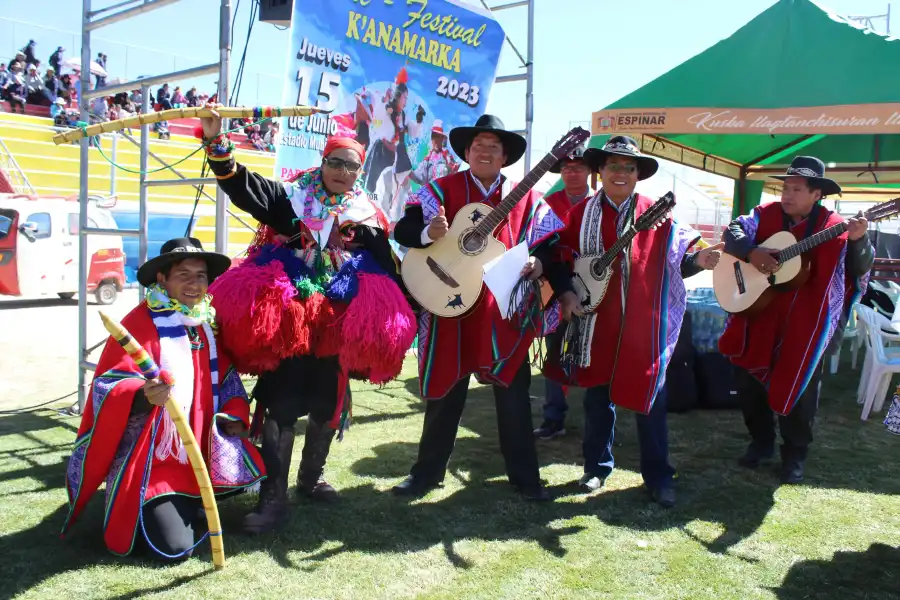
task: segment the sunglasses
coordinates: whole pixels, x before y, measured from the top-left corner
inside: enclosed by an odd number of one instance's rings
[[[362,165],[356,162],[346,160],[334,157],[329,157],[324,160],[324,163],[330,168],[336,170],[345,170],[350,174],[357,173],[362,169]]]
[[[612,163],[604,166],[604,169],[609,171],[612,173],[625,173],[629,174],[633,173],[637,171],[637,165],[628,164]]]

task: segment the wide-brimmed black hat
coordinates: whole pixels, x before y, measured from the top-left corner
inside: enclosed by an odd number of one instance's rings
[[[646,180],[657,172],[659,165],[656,159],[642,153],[637,143],[633,138],[626,136],[612,136],[601,149],[590,148],[584,153],[584,158],[593,169],[599,171],[606,158],[613,155],[636,159],[638,170],[638,180]]]
[[[208,279],[210,283],[228,269],[231,265],[231,259],[227,256],[213,252],[208,252],[204,250],[200,241],[195,238],[188,237],[173,239],[165,242],[161,248],[160,255],[149,260],[140,267],[137,272],[138,282],[146,288],[157,282],[157,275],[165,266],[178,261],[195,258],[204,260],[207,264],[208,272]]]
[[[841,188],[839,184],[828,178],[824,177],[825,171],[825,164],[819,159],[815,157],[805,156],[798,156],[793,159],[791,164],[784,175],[773,176],[771,177],[783,181],[790,177],[803,177],[810,181],[817,188],[821,190],[823,196],[827,196],[841,193]]]
[[[483,133],[490,133],[498,136],[503,144],[507,158],[505,166],[509,166],[519,161],[525,153],[527,146],[525,138],[516,133],[506,130],[502,121],[496,116],[484,114],[477,120],[475,125],[470,127],[457,127],[451,130],[449,134],[450,145],[455,153],[465,160],[465,152],[476,135]]]
[[[586,150],[584,146],[579,146],[569,154],[558,161],[549,169],[549,172],[556,174],[560,173],[563,166],[566,162],[583,161],[592,171],[594,170],[591,164],[587,162],[584,155],[585,155]]]

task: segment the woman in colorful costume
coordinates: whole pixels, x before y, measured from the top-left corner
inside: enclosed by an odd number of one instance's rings
[[[244,522],[249,533],[273,529],[287,512],[286,492],[296,420],[309,414],[298,480],[298,492],[317,500],[334,501],[338,493],[321,477],[335,432],[342,430],[349,412],[349,378],[385,383],[399,376],[404,358],[415,337],[415,317],[398,283],[397,265],[386,234],[387,223],[358,180],[366,152],[358,142],[349,138],[331,137],[326,144],[321,166],[302,173],[294,182],[284,183],[267,179],[234,162],[231,143],[220,136],[221,120],[216,117],[201,120],[212,170],[231,201],[263,224],[246,260],[217,281],[214,291],[219,319],[227,329],[223,341],[240,371],[261,375],[253,394],[265,416],[262,432],[262,451],[269,477],[262,487],[259,504]]]
[[[250,405],[239,376],[214,336],[215,315],[206,284],[230,267],[229,257],[203,251],[200,242],[192,237],[166,241],[159,256],[145,263],[138,271],[138,281],[148,289],[148,297],[121,321],[136,341],[175,379],[172,383],[144,379],[138,366],[115,339],[109,339],[99,361],[67,471],[67,490],[71,509],[62,533],[75,521],[99,486],[106,482],[105,543],[111,552],[122,555],[130,554],[139,535],[154,552],[166,559],[187,558],[209,532],[203,514],[200,491],[182,441],[163,406],[167,400],[181,404],[204,455],[215,494],[230,494],[254,485],[266,477],[257,449],[240,435],[249,429]]]
[[[585,430],[583,445],[584,473],[579,483],[586,493],[598,492],[614,468],[613,448],[617,407],[635,411],[641,455],[641,473],[654,501],[665,507],[675,506],[674,469],[669,463],[665,384],[665,373],[681,328],[686,304],[686,291],[682,279],[716,266],[720,245],[691,253],[687,252],[702,236],[669,218],[654,229],[639,232],[610,268],[613,272],[605,295],[594,311],[584,314],[571,281],[575,259],[582,254],[599,254],[611,246],[655,201],[635,192],[637,182],[650,178],[658,169],[657,160],[643,154],[633,139],[626,136],[614,136],[600,149],[587,149],[583,159],[601,175],[603,186],[599,193],[571,208],[557,248],[558,257],[567,267],[565,277],[549,280],[560,297],[564,318],[575,331],[563,358],[559,339],[549,349],[544,375],[559,383],[588,388],[584,396]]]

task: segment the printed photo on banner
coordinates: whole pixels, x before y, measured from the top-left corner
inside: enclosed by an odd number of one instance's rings
[[[497,70],[505,33],[488,12],[455,0],[336,0],[311,7],[309,2],[294,0],[290,51],[283,98],[283,105],[314,105],[329,113],[286,119],[277,152],[275,177],[287,179],[320,163],[327,138],[333,135],[350,136],[367,148],[362,180],[393,224],[402,217],[406,197],[418,187],[457,170],[463,158],[455,155],[447,142],[447,133],[454,127],[472,125],[484,111]]]

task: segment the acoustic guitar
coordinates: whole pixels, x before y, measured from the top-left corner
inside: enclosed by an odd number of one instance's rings
[[[776,233],[759,245],[778,252],[774,255],[780,267],[770,275],[763,274],[751,264],[724,252],[713,272],[714,293],[720,306],[729,313],[736,314],[756,315],[768,305],[776,293],[795,290],[808,281],[810,274],[810,259],[806,253],[821,244],[836,238],[847,230],[847,223],[843,222],[826,229],[798,242],[790,232],[784,231]],[[866,211],[863,216],[870,222],[887,219],[900,214],[900,197],[877,205]]]
[[[409,250],[401,264],[401,276],[411,296],[426,310],[440,317],[457,317],[465,315],[475,307],[482,294],[485,265],[506,253],[506,245],[494,238],[493,233],[516,205],[550,168],[590,137],[590,133],[577,126],[560,139],[553,148],[495,208],[483,203],[470,203],[458,211],[446,235],[425,248]]]
[[[634,223],[606,250],[599,254],[582,254],[574,263],[573,286],[585,312],[592,312],[603,300],[613,273],[612,264],[620,254],[631,242],[638,232],[647,230],[665,221],[675,204],[675,195],[670,191],[662,197],[636,219]]]

